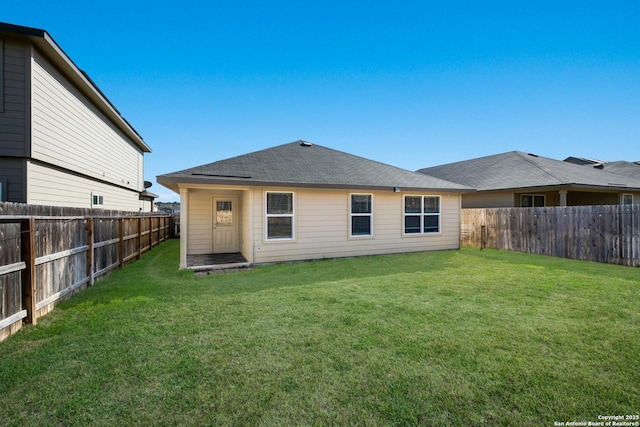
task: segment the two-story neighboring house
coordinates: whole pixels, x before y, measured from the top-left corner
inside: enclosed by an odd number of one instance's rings
[[[150,153],[150,148],[86,74],[77,67],[45,30],[0,23],[0,200],[45,205],[110,209],[132,211],[151,211],[154,196],[146,191],[143,177],[144,153]]]

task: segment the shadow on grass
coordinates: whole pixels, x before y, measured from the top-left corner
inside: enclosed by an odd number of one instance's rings
[[[260,292],[289,287],[297,287],[315,284],[348,280],[371,279],[400,274],[404,275],[422,272],[432,272],[446,268],[450,261],[459,255],[459,251],[424,252],[351,258],[331,259],[257,266],[251,271],[203,276],[195,276],[191,270],[178,270],[179,250],[179,243],[176,239],[166,242],[144,255],[142,259],[109,276],[63,305],[68,308],[90,300],[99,304],[105,304],[112,300],[146,297],[165,299],[197,294],[208,295],[228,295]]]
[[[446,268],[450,260],[457,255],[457,251],[444,251],[446,252],[417,253],[320,260],[260,266],[256,267],[252,272],[199,278],[204,283],[212,287],[211,292],[221,295],[258,292],[287,287],[295,287],[348,280],[376,279],[396,275],[410,275],[416,273],[432,272]]]

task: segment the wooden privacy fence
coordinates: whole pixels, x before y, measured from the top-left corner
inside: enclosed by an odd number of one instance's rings
[[[497,208],[463,209],[461,217],[461,244],[474,247],[502,249],[581,260],[632,266],[640,266],[640,205],[602,205],[598,206],[546,207],[542,208]]]
[[[122,216],[62,216],[8,215],[0,215],[0,341],[21,328],[23,322],[36,324],[37,318],[51,311],[57,301],[87,286],[91,286],[94,281],[123,266],[140,258],[140,256],[171,236],[172,220],[170,215],[147,214]]]

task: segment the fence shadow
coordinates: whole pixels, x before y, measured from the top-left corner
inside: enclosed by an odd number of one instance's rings
[[[52,310],[56,303],[85,288],[114,270],[138,259],[153,247],[171,236],[173,219],[170,215],[154,213],[128,213],[124,212],[73,208],[59,208],[8,203],[0,203],[0,340],[16,332],[23,323],[37,323],[37,318]]]

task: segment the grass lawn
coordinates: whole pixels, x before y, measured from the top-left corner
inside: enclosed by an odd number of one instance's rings
[[[143,259],[99,282],[0,345],[0,424],[7,426],[66,425],[454,425],[553,426],[555,421],[598,421],[598,415],[634,415],[640,413],[640,269],[489,250],[464,249],[455,251],[333,260],[257,267],[251,272],[196,277],[190,272],[178,270],[178,241],[168,241],[145,255]]]

